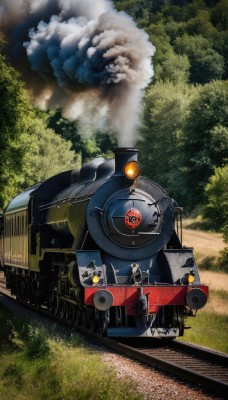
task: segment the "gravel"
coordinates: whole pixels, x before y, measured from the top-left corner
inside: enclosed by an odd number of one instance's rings
[[[124,356],[116,354],[110,351],[102,352],[102,360],[110,366],[116,368],[117,376],[121,379],[131,379],[136,383],[137,389],[141,394],[143,400],[154,400],[179,399],[183,400],[187,399],[196,400],[203,400],[222,399],[222,397],[207,394],[199,388],[170,376],[165,375],[165,374],[150,367],[146,367],[137,362],[124,357]]]

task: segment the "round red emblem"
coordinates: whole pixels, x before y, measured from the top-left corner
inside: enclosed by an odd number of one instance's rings
[[[139,226],[142,220],[142,218],[141,214],[138,209],[132,208],[128,210],[127,211],[125,215],[125,223],[130,229],[134,229]]]

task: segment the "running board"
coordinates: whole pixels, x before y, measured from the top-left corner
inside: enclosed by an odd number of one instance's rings
[[[179,328],[172,328],[168,329],[158,328],[146,328],[148,329],[133,327],[116,327],[114,328],[108,328],[107,333],[107,337],[175,337],[179,336]]]

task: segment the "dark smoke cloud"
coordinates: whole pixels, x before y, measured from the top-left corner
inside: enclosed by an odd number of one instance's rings
[[[9,54],[16,66],[21,71],[34,100],[39,107],[46,108],[60,107],[66,117],[72,120],[79,118],[86,133],[95,125],[100,127],[105,126],[117,134],[119,146],[133,145],[140,118],[140,107],[143,91],[150,81],[153,75],[151,60],[155,50],[144,31],[137,28],[133,20],[124,13],[119,13],[115,10],[111,1],[106,0],[0,0],[0,29],[7,39],[9,44]]]

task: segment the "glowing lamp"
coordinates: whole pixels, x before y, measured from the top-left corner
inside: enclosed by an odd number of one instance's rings
[[[187,276],[187,280],[189,284],[193,284],[193,283],[195,279],[194,275],[190,274]]]
[[[94,275],[92,278],[92,283],[94,284],[98,284],[100,279],[97,275]]]
[[[135,161],[130,161],[125,164],[123,172],[126,178],[133,180],[140,176],[141,172],[141,166],[139,162]]]

